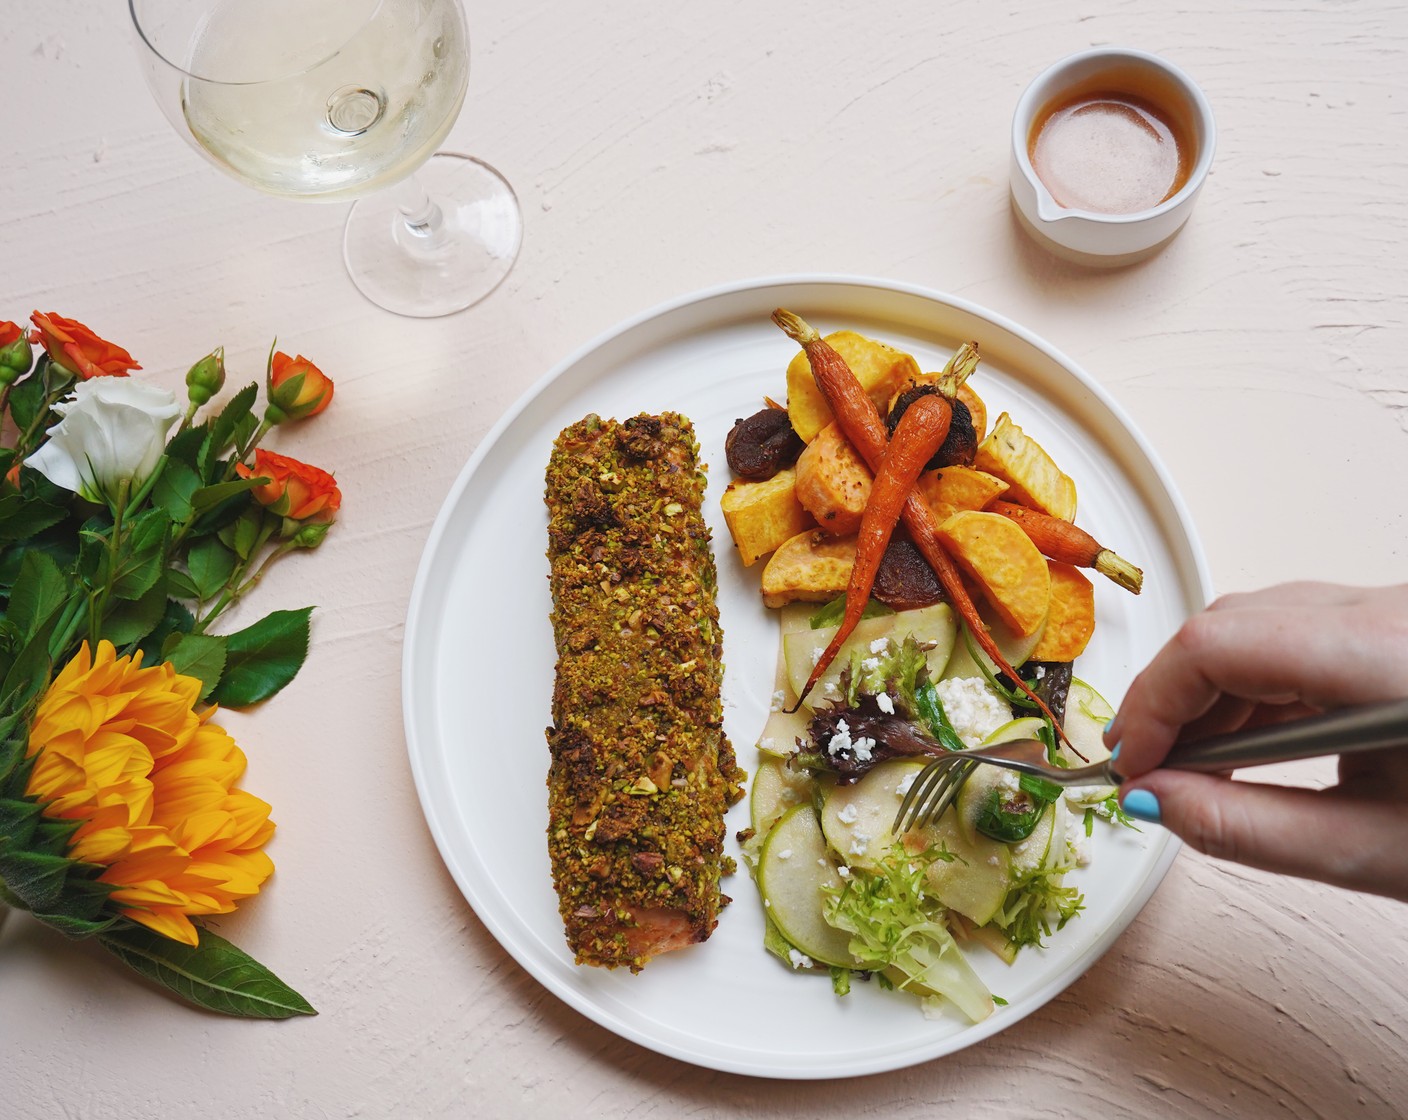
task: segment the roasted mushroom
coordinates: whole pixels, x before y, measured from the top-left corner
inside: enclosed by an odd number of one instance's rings
[[[926,466],[926,469],[937,469],[947,466],[972,466],[976,459],[978,442],[970,411],[963,400],[951,399],[952,415],[948,436],[939,450]],[[935,384],[910,385],[897,397],[887,418],[888,434],[893,435],[901,417],[911,404],[920,397],[942,392]]]
[[[752,481],[766,480],[795,462],[805,446],[792,427],[789,416],[785,409],[768,407],[749,417],[737,420],[726,438],[725,449],[728,465],[735,476]]]

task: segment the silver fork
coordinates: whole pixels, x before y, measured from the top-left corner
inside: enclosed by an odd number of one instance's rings
[[[1408,699],[1350,708],[1174,746],[1163,765],[1168,768],[1213,772],[1319,756],[1408,747]],[[983,762],[1030,774],[1057,785],[1120,785],[1124,780],[1107,759],[1087,766],[1068,768],[1048,762],[1046,744],[1034,739],[1021,739],[962,752],[937,754],[919,773],[901,803],[891,830],[895,835],[927,825],[949,807],[974,769]]]

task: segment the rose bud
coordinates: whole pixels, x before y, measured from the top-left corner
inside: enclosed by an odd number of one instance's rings
[[[32,346],[23,328],[13,322],[4,321],[0,323],[0,385],[12,384],[31,369],[33,358]]]
[[[333,521],[340,506],[341,494],[332,475],[314,466],[261,448],[256,451],[253,467],[237,463],[236,472],[245,479],[260,477],[270,480],[253,488],[251,492],[258,503],[274,514],[296,523],[327,523]]]
[[[274,424],[310,417],[324,410],[331,401],[334,389],[333,382],[310,361],[300,355],[293,359],[280,351],[271,355],[266,388],[267,397],[266,420]]]
[[[86,380],[100,376],[127,376],[129,371],[141,368],[126,350],[101,338],[80,322],[51,313],[36,312],[30,317],[35,328],[29,340],[42,344],[52,364],[79,379]]]
[[[185,378],[189,401],[196,406],[202,406],[223,388],[226,376],[223,360],[223,347],[218,347],[191,367]]]

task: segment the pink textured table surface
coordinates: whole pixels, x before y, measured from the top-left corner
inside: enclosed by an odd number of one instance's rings
[[[63,942],[18,914],[0,930],[0,1110],[6,1117],[615,1117],[951,1116],[1400,1117],[1408,1099],[1408,910],[1395,904],[1181,855],[1152,902],[1104,960],[1045,1009],[971,1050],[900,1073],[820,1084],[777,1083],[701,1071],[619,1039],[560,1004],[499,949],[444,872],[413,791],[400,719],[400,641],[416,562],[445,490],[491,424],[546,368],[618,320],[685,292],[752,275],[818,271],[882,276],[952,292],[1021,322],[1082,363],[1132,416],[1179,482],[1222,592],[1300,576],[1381,582],[1404,579],[1408,472],[1408,11],[1387,0],[1172,9],[1157,3],[812,5],[472,2],[470,98],[447,146],[486,157],[517,186],[527,224],[522,258],[504,286],[479,308],[435,322],[397,319],[365,303],[342,272],[338,241],[345,208],[271,200],[221,176],[185,147],[151,101],[129,49],[124,5],[0,0],[0,250],[0,320],[56,309],[127,345],[153,378],[176,388],[187,364],[219,342],[237,374],[257,376],[271,337],[315,359],[338,383],[336,406],[282,446],[335,471],[346,496],[341,524],[316,556],[276,569],[259,594],[263,609],[316,603],[313,656],[293,688],[257,711],[225,718],[251,758],[246,784],[276,806],[275,879],[221,929],[300,988],[321,1010],[317,1019],[254,1025],[194,1013],[120,972],[97,950]],[[1059,264],[1024,240],[1007,210],[1007,138],[1011,108],[1027,80],[1057,56],[1108,43],[1165,53],[1201,82],[1219,118],[1219,157],[1190,226],[1156,259],[1111,275]]]

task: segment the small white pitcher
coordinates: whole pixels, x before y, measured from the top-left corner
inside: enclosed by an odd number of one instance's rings
[[[1077,53],[1055,63],[1033,80],[1019,99],[1013,118],[1010,184],[1014,209],[1022,224],[1038,243],[1062,258],[1100,267],[1120,266],[1150,257],[1165,245],[1186,222],[1207,175],[1215,149],[1215,126],[1211,107],[1202,92],[1182,70],[1158,56],[1132,49],[1103,48]],[[1032,128],[1045,107],[1085,88],[1139,93],[1179,117],[1186,125],[1193,148],[1192,170],[1179,191],[1152,208],[1128,213],[1106,213],[1065,207],[1058,203],[1036,173],[1029,155]]]

